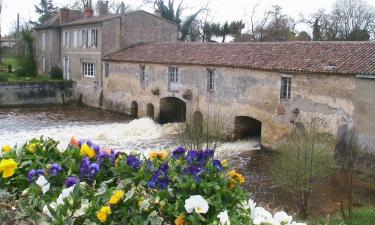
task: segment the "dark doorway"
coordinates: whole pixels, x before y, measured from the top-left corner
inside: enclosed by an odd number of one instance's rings
[[[245,116],[238,116],[236,117],[235,118],[235,127],[234,129],[235,139],[243,139],[255,137],[261,138],[261,130],[262,126],[261,122],[253,118]]]
[[[148,105],[147,103],[147,116],[152,119],[154,119],[154,108],[153,104],[149,103]]]
[[[185,122],[186,120],[186,103],[180,99],[179,98],[171,97],[165,97],[167,98],[162,98],[160,101],[160,109],[159,122],[162,124],[176,122]]]
[[[193,132],[197,134],[202,134],[203,132],[203,115],[200,111],[196,111],[195,113],[194,111],[193,118]]]
[[[130,112],[130,116],[133,117],[138,117],[138,105],[136,101],[133,101],[131,104]]]

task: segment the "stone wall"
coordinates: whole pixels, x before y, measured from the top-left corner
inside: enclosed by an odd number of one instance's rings
[[[72,83],[62,82],[51,83],[39,82],[18,82],[16,83],[0,83],[0,106],[15,105],[40,104],[63,104],[68,102],[74,100],[73,94]]]
[[[259,71],[244,69],[222,67],[214,68],[208,68],[200,66],[178,66],[180,79],[180,87],[178,92],[169,92],[168,87],[168,65],[147,64],[145,85],[141,85],[139,79],[141,65],[134,63],[111,63],[109,77],[103,79],[103,108],[126,113],[130,112],[131,103],[135,101],[138,105],[138,116],[142,117],[147,114],[147,104],[153,104],[155,112],[155,117],[158,118],[160,109],[160,99],[167,97],[175,97],[185,101],[187,110],[187,120],[190,121],[194,112],[201,111],[205,119],[215,117],[220,119],[222,126],[222,130],[229,134],[233,134],[235,127],[235,117],[240,116],[245,116],[253,118],[262,123],[261,136],[262,144],[267,147],[272,147],[277,141],[291,133],[293,125],[290,121],[298,119],[304,121],[313,116],[324,119],[326,125],[323,129],[331,134],[336,135],[340,120],[348,121],[353,114],[354,109],[352,97],[355,85],[355,78],[350,76],[334,75],[302,74],[283,74],[276,72]],[[287,101],[280,99],[281,75],[288,75],[292,77],[292,98]],[[215,91],[207,91],[207,69],[215,69]],[[189,91],[192,95],[191,101],[183,98]],[[298,118],[294,118],[293,110],[299,110]],[[152,94],[157,88],[159,91],[159,95]]]

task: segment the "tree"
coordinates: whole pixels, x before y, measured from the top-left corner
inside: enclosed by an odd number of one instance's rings
[[[24,47],[24,52],[19,54],[17,57],[18,63],[20,68],[16,71],[19,76],[25,76],[23,77],[29,76],[34,77],[38,74],[37,67],[37,62],[34,49],[34,42],[32,33],[29,27],[24,27],[21,33],[21,40],[22,44]]]
[[[57,11],[57,7],[54,6],[52,0],[40,0],[40,1],[39,5],[35,5],[35,9],[37,14],[39,14],[39,18],[37,22],[42,23],[46,21],[52,17]]]
[[[349,41],[368,41],[370,38],[369,32],[367,30],[363,29],[361,30],[353,30],[349,35],[347,39]]]
[[[311,36],[305,31],[301,31],[296,38],[296,40],[301,41],[311,41]]]
[[[295,199],[299,214],[303,219],[307,218],[308,211],[307,211],[310,200],[310,195],[316,182],[322,180],[328,176],[334,164],[333,157],[333,151],[334,145],[333,138],[326,134],[319,133],[317,129],[325,126],[324,121],[320,120],[316,117],[313,117],[305,123],[306,129],[300,122],[296,123],[296,127],[294,132],[278,149],[279,153],[271,165],[271,175],[275,183],[285,191],[291,193]]]

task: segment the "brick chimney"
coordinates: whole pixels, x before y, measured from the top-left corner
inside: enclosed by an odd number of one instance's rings
[[[94,10],[91,8],[85,8],[84,11],[84,17],[85,19],[93,17],[94,13]]]
[[[62,24],[69,21],[70,19],[70,10],[66,8],[61,8],[59,12],[60,14],[60,24]]]
[[[104,16],[108,14],[108,3],[109,5],[108,1],[104,1],[100,0],[100,2],[99,0],[97,4],[98,6],[99,16]]]

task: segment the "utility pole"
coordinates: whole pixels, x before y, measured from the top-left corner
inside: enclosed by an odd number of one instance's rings
[[[19,25],[19,13],[17,13],[17,21],[16,36],[16,53],[18,57],[19,53],[19,48],[20,40],[19,42],[20,38]]]

